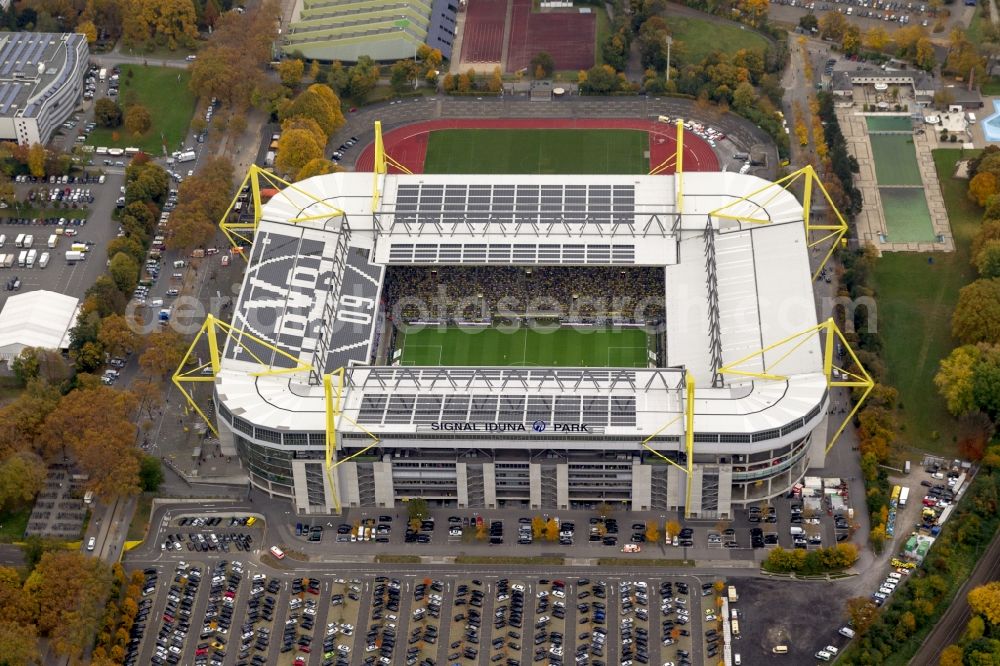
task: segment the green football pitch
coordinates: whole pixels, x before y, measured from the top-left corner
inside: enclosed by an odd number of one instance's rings
[[[424,166],[424,173],[447,174],[645,174],[649,172],[649,132],[634,130],[563,130],[455,129],[430,132]]]
[[[490,328],[446,328],[428,327],[401,334],[401,340],[396,343],[402,350],[400,362],[405,366],[527,366],[550,367],[647,367],[647,333],[640,329],[626,329],[620,330],[559,328],[549,332],[524,328],[511,332]]]

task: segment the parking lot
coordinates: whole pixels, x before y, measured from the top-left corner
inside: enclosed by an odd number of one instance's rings
[[[415,571],[393,574],[387,566],[384,574],[344,575],[332,569],[320,573],[291,571],[275,574],[256,565],[255,553],[224,552],[221,537],[215,550],[162,548],[154,564],[145,567],[147,581],[127,663],[292,665],[323,664],[342,666],[434,666],[447,664],[520,666],[533,663],[602,666],[609,664],[697,664],[711,645],[692,638],[703,634],[701,600],[703,585],[711,595],[713,584],[694,577],[595,572],[591,576],[558,578],[531,573],[513,575],[456,573],[425,575]],[[176,518],[161,530],[168,535],[180,529],[192,532],[179,543],[216,543],[209,535],[230,529],[225,516],[219,525],[176,525]]]
[[[906,25],[919,25],[929,29],[934,25],[937,18],[929,3],[892,0],[829,0],[825,2],[794,0],[777,0],[771,4],[770,15],[774,19],[797,23],[799,18],[808,13],[815,13],[819,19],[828,12],[836,12],[865,29],[878,25],[890,32],[898,27]],[[956,12],[953,8],[952,21],[957,22],[955,14],[961,15],[961,11]]]

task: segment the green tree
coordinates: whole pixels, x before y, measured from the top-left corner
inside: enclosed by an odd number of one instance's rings
[[[357,62],[348,70],[346,94],[355,100],[362,101],[377,85],[380,73],[378,65],[368,56],[360,56]]]
[[[594,94],[605,94],[614,91],[617,87],[618,83],[616,73],[614,69],[607,65],[594,67],[581,73],[581,82],[580,80],[581,91]]]
[[[810,32],[816,30],[818,30],[819,22],[815,14],[809,12],[799,18],[799,26],[805,31]]]
[[[109,273],[117,286],[123,293],[131,293],[135,288],[138,282],[139,276],[139,267],[134,258],[123,253],[119,253],[112,258],[109,268]]]
[[[555,62],[551,55],[547,52],[541,51],[531,58],[530,65],[530,71],[535,73],[536,78],[550,78],[554,72],[555,68]],[[540,71],[542,76],[536,76]]]
[[[146,492],[156,492],[164,479],[164,475],[160,460],[156,457],[143,454],[140,460],[139,479],[139,484],[141,489]]]
[[[411,498],[407,503],[407,509],[409,520],[423,520],[429,515],[429,507],[426,499],[422,498]]]
[[[121,107],[112,99],[105,97],[97,100],[94,107],[95,121],[99,126],[107,128],[116,128],[122,124],[123,114]]]

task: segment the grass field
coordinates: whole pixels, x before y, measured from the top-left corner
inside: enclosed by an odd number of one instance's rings
[[[699,64],[710,54],[717,50],[733,55],[742,48],[763,51],[768,45],[767,40],[759,34],[734,23],[683,16],[671,16],[668,11],[667,21],[671,29],[674,42],[674,57],[681,63]],[[677,41],[682,42],[682,46],[678,49]]]
[[[162,154],[162,141],[165,140],[169,151],[178,148],[184,142],[195,105],[195,98],[188,86],[190,75],[187,71],[174,68],[132,65],[122,65],[121,70],[120,104],[125,105],[134,98],[135,102],[143,105],[150,111],[152,122],[151,130],[139,137],[130,136],[122,127],[117,129],[120,138],[114,141],[112,129],[97,128],[90,135],[88,143],[95,146],[120,147],[135,146],[146,152]]]
[[[963,156],[960,149],[933,150],[933,155],[956,245],[955,253],[886,253],[877,261],[875,273],[878,298],[878,329],[886,346],[885,355],[889,367],[890,383],[899,390],[902,408],[900,414],[905,430],[899,434],[907,444],[916,448],[950,456],[956,453],[956,421],[949,414],[933,383],[940,359],[946,356],[954,345],[951,335],[951,316],[961,287],[975,278],[970,262],[970,244],[983,212],[966,197],[966,181],[953,179],[954,165]],[[966,151],[965,158],[973,155]]]
[[[875,163],[877,184],[881,187],[906,185],[921,186],[922,184],[912,136],[897,134],[876,134],[869,136]]]
[[[510,333],[491,328],[482,329],[426,328],[405,334],[397,344],[402,350],[401,365],[587,367],[647,367],[647,334],[642,330],[633,329],[615,330],[577,330],[562,328],[549,332],[538,331],[522,328]]]
[[[25,531],[31,514],[32,507],[30,505],[11,511],[0,512],[0,543],[9,543],[23,540]]]
[[[649,172],[648,132],[634,130],[547,130],[464,129],[433,131],[429,137],[424,172],[432,173],[468,174],[472,173],[495,174],[537,173],[542,174],[645,174]]]

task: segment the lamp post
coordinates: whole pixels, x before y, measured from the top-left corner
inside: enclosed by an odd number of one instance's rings
[[[666,78],[666,82],[669,83],[670,79],[670,70],[671,48],[673,41],[672,36],[668,35],[665,37],[667,48],[667,55]]]

